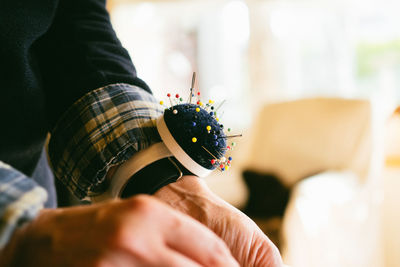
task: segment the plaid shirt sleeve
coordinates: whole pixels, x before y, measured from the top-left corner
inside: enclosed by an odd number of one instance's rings
[[[49,155],[51,164],[56,177],[62,181],[74,195],[81,199],[104,192],[106,188],[105,177],[110,167],[121,164],[139,151],[161,140],[156,129],[154,120],[163,113],[163,108],[152,95],[141,88],[126,84],[113,84],[90,92],[81,98],[69,108],[57,123],[51,134],[49,145]]]
[[[39,186],[32,180],[10,166],[0,161],[0,248],[2,248],[8,241],[15,229],[24,223],[33,219],[43,206],[47,198],[47,194],[45,190]]]

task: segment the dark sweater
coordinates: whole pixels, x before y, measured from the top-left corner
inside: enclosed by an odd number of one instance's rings
[[[68,107],[87,92],[112,83],[123,82],[139,86],[149,91],[147,85],[136,76],[136,71],[126,50],[122,47],[113,30],[105,6],[105,0],[0,0],[0,160],[9,164],[30,177],[38,161],[47,133],[52,129],[59,118]]]

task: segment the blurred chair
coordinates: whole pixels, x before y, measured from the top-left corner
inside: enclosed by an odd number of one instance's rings
[[[231,203],[238,207],[243,207],[247,199],[248,193],[242,178],[243,170],[248,169],[262,173],[274,174],[280,177],[285,185],[290,187],[303,178],[327,170],[352,170],[362,179],[368,171],[370,148],[370,106],[367,101],[323,98],[314,98],[266,105],[259,113],[252,127],[243,133],[243,137],[238,142],[237,150],[232,151],[233,165],[229,172],[222,174],[215,172],[206,179],[210,187],[218,194]]]
[[[231,175],[233,181],[239,182],[238,174],[245,169],[277,175],[286,186],[293,190],[283,219],[282,235],[284,243],[282,252],[286,262],[293,267],[348,266],[357,267],[381,266],[381,251],[379,251],[379,206],[373,197],[374,189],[368,181],[372,152],[372,109],[369,101],[326,98],[315,98],[266,105],[261,111],[251,131],[251,141],[245,142],[245,149],[240,142],[240,149],[244,151],[241,157],[240,169]],[[228,187],[225,182],[224,190],[234,186],[232,182]],[[242,187],[238,182],[235,187]]]
[[[315,99],[306,99],[269,105],[265,106],[260,113],[254,128],[253,142],[249,160],[248,167],[260,171],[274,173],[280,177],[286,185],[291,186],[301,179],[326,170],[349,170],[364,178],[368,170],[370,148],[370,105],[368,101],[325,98],[317,98]]]

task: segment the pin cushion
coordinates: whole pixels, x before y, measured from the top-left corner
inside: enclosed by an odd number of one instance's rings
[[[195,104],[185,103],[187,104],[179,104],[166,109],[163,115],[157,121],[157,128],[162,140],[166,146],[177,159],[189,170],[194,174],[201,177],[206,175],[210,172],[218,167],[215,163],[217,159],[224,157],[226,150],[226,137],[223,131],[223,125],[219,124],[212,111],[208,111]]]

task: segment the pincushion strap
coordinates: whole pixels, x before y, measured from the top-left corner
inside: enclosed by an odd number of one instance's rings
[[[119,166],[112,178],[109,186],[107,191],[100,195],[94,196],[91,197],[92,202],[100,202],[109,199],[116,198],[120,196],[124,187],[128,182],[131,177],[136,173],[148,165],[158,160],[172,156],[172,154],[162,142],[151,145],[151,146],[145,149],[140,151],[128,160]]]

